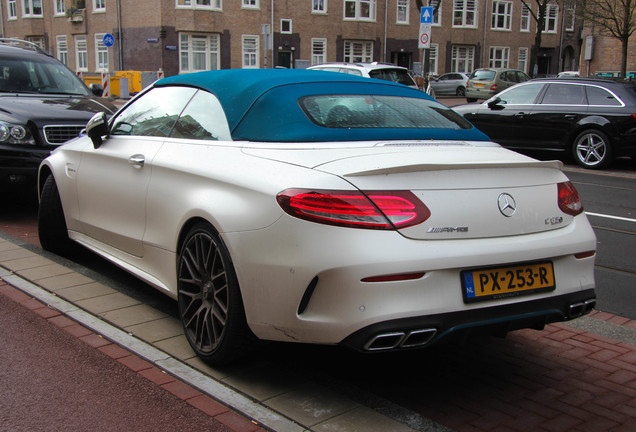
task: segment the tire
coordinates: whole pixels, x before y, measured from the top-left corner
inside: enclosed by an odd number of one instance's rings
[[[466,98],[466,99],[468,103],[472,103],[477,101],[477,98]]]
[[[605,133],[595,129],[590,129],[580,133],[574,140],[572,150],[575,160],[579,165],[589,169],[601,169],[605,168],[611,164],[613,157],[612,149],[609,139]]]
[[[69,238],[63,210],[57,186],[53,175],[49,175],[44,184],[40,196],[40,200],[38,212],[38,234],[41,246],[46,250],[61,255],[67,255],[73,246],[72,242]]]
[[[238,282],[229,254],[221,239],[208,224],[199,223],[188,232],[178,257],[177,275],[178,279],[178,308],[185,335],[191,347],[202,360],[213,366],[220,366],[228,363],[244,354],[256,340],[247,325]]]
[[[456,96],[460,97],[464,97],[465,95],[465,90],[467,90],[463,87],[461,86],[456,89]]]

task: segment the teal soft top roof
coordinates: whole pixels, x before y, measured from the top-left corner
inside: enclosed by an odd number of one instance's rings
[[[281,142],[359,141],[368,140],[426,140],[430,139],[488,141],[488,137],[475,128],[465,129],[399,128],[330,128],[318,125],[309,119],[299,104],[300,99],[307,96],[340,94],[345,95],[383,95],[408,97],[428,100],[434,107],[442,107],[424,92],[403,85],[381,80],[359,77],[340,73],[309,70],[266,69],[230,69],[173,76],[157,81],[153,86],[183,85],[202,89],[215,95],[219,100],[225,112],[233,140]]]

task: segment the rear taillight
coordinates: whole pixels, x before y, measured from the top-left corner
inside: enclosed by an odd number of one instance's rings
[[[565,213],[569,215],[575,216],[583,212],[583,206],[579,195],[572,183],[568,181],[569,182],[558,183],[558,204],[560,209]]]
[[[277,201],[284,211],[293,216],[309,221],[326,224],[356,228],[375,229],[392,229],[409,227],[423,222],[430,217],[430,210],[410,191],[350,191],[328,190],[288,189],[278,194]]]
[[[492,91],[497,91],[498,87],[498,85],[497,84],[493,84],[490,89]]]

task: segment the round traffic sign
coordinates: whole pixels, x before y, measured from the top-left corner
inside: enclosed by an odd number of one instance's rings
[[[422,44],[427,44],[429,39],[429,35],[426,33],[422,33],[420,37],[420,40]]]
[[[103,36],[103,42],[106,47],[111,47],[114,45],[115,41],[113,34],[108,33]]]

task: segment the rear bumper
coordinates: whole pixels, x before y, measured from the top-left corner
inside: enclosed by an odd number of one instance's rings
[[[465,96],[468,98],[483,99],[488,99],[498,93],[497,91],[494,91],[487,88],[476,88],[466,88]]]
[[[564,321],[576,318],[591,312],[596,302],[596,298],[594,288],[584,291],[548,298],[480,309],[400,319],[382,322],[361,329],[344,339],[340,344],[357,351],[368,352],[415,348],[431,345],[441,340],[451,337],[465,337],[477,334],[503,335],[510,331],[526,328],[541,329],[548,323]]]

